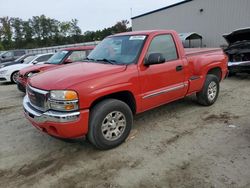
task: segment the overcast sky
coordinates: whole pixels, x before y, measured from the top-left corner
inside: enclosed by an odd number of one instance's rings
[[[60,21],[69,21],[74,18],[79,19],[79,25],[83,32],[89,30],[93,31],[114,25],[118,21],[125,19],[130,20],[131,16],[135,16],[178,2],[183,1],[181,0],[138,0],[74,0],[0,0],[0,17],[4,16],[15,17],[19,17],[25,20],[33,16],[37,16],[43,14],[51,18],[56,19]],[[132,7],[132,13],[130,12]]]

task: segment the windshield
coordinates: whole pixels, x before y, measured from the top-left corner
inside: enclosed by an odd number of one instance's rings
[[[34,55],[30,56],[29,56],[23,59],[23,64],[27,64],[33,60],[36,56]]]
[[[7,52],[5,51],[1,51],[0,54],[1,55]]]
[[[145,35],[136,35],[134,36],[117,36],[105,38],[89,55],[87,59],[94,61],[102,62],[106,62],[114,64],[133,64],[136,59],[141,49],[143,44],[146,37]]]
[[[15,60],[15,62],[18,62],[24,59],[25,57],[25,56],[29,57],[26,55],[24,55]]]
[[[22,60],[22,58],[26,55],[19,57],[18,59],[14,60],[14,62],[18,62]]]
[[[52,64],[60,64],[61,62],[69,52],[70,51],[58,51],[57,53],[53,55],[50,59],[48,59],[47,63]]]

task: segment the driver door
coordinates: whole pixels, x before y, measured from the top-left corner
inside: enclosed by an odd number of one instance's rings
[[[165,63],[146,66],[144,65],[140,67],[140,77],[141,89],[142,93],[141,98],[143,109],[144,110],[150,109],[165,103],[181,98],[185,95],[186,89],[186,84],[184,84],[184,70],[183,61],[179,58],[173,38],[170,34],[166,34],[162,35],[158,35],[153,38],[149,47],[145,58],[147,58],[149,54],[154,53],[161,53],[165,59]]]

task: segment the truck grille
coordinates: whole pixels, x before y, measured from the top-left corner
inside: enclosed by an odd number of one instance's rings
[[[33,107],[41,111],[46,111],[47,107],[47,96],[48,92],[46,91],[37,89],[30,86],[28,86],[27,89],[27,94],[30,102]]]

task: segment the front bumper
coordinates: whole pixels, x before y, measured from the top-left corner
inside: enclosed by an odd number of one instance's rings
[[[26,93],[26,87],[22,85],[18,80],[17,83],[17,87],[19,91]]]
[[[250,73],[250,66],[231,66],[229,67],[228,68],[230,73]]]
[[[27,119],[37,128],[42,131],[54,136],[64,138],[74,138],[82,136],[87,134],[88,130],[88,126],[89,110],[83,110],[76,112],[61,112],[49,110],[50,111],[43,112],[39,111],[33,107],[31,105],[27,96],[27,94],[24,98],[23,103],[24,112]]]
[[[26,93],[26,91],[27,79],[18,77],[17,84],[17,88],[21,91],[25,93]]]
[[[2,74],[0,74],[0,82],[11,82],[10,75]]]
[[[244,61],[242,62],[229,62],[228,64],[228,68],[230,73],[250,73],[250,61]]]

